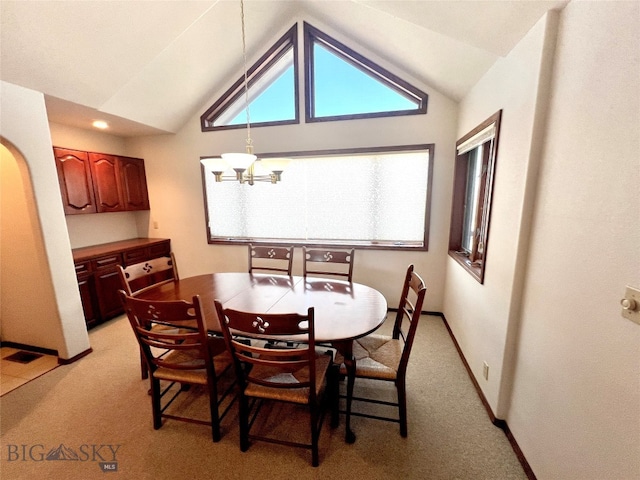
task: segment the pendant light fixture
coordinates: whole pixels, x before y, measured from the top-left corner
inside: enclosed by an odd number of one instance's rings
[[[222,153],[221,158],[215,157],[201,158],[201,163],[214,174],[215,182],[228,181],[238,181],[239,183],[253,185],[256,181],[275,183],[281,180],[281,175],[289,160],[284,159],[276,159],[260,160],[253,152],[253,142],[251,138],[251,130],[248,83],[246,44],[244,0],[240,0],[240,7],[242,34],[242,44],[244,75],[245,108],[247,123],[247,135],[245,152],[238,152]],[[230,169],[235,170],[235,176],[225,176],[224,172]]]

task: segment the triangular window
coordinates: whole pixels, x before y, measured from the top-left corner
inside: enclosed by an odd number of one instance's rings
[[[249,111],[249,118],[252,126],[299,123],[298,109],[297,64],[297,23],[264,55],[247,71]],[[245,127],[247,123],[247,115],[244,76],[243,74],[228,91],[201,116],[202,131],[237,128]]]
[[[427,110],[428,95],[305,22],[304,27],[304,62],[306,91],[305,100],[305,120],[309,122],[425,114]],[[297,23],[247,71],[250,126],[261,126],[299,123]],[[201,117],[202,131],[242,128],[247,124],[246,94],[243,74]]]
[[[306,122],[394,116],[426,113],[428,95],[308,24],[304,22],[305,53],[306,115]]]

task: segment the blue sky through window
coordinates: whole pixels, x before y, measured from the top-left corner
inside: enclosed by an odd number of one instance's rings
[[[317,120],[335,120],[373,116],[388,116],[408,114],[425,114],[428,96],[423,92],[324,34],[320,31],[305,23],[305,55],[312,49],[311,58],[304,58],[305,84],[313,90],[305,92],[305,118],[310,122]],[[302,87],[302,78],[298,78],[296,61],[297,57],[296,24],[250,69],[249,109],[251,125],[299,123],[297,86]],[[203,132],[222,127],[240,127],[247,123],[242,77],[213,105],[201,117]]]
[[[315,100],[314,111],[316,117],[372,113],[392,111],[412,110],[417,109],[418,105],[390,88],[386,85],[340,58],[321,45],[317,43],[314,46],[314,96]]]
[[[250,115],[251,123],[270,122],[274,121],[289,120],[295,118],[294,80],[294,69],[292,64],[287,70],[274,81],[269,87],[250,103]],[[227,124],[231,125],[246,124],[247,120],[246,115],[246,111],[244,108],[232,121]]]
[[[319,117],[410,110],[416,109],[418,105],[364,72],[346,62],[319,44],[314,44],[314,58],[315,116]],[[294,70],[292,65],[259,96],[250,103],[251,124],[285,120],[295,118],[294,85]],[[246,111],[244,108],[228,125],[247,124]]]

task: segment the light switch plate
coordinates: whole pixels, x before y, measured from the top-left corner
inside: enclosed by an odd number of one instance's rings
[[[626,287],[625,297],[621,300],[621,304],[623,307],[622,312],[622,316],[640,325],[640,289],[629,286]],[[630,306],[625,308],[625,304]]]

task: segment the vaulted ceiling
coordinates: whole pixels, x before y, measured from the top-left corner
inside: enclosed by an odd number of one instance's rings
[[[194,115],[204,111],[214,96],[226,90],[242,71],[240,0],[203,0],[143,1],[129,0],[63,1],[1,0],[0,5],[0,79],[44,93],[50,120],[87,129],[93,119],[102,118],[111,124],[110,134],[132,136],[177,131]],[[296,21],[305,20],[399,75],[406,75],[429,86],[456,101],[462,99],[469,90],[501,56],[505,56],[548,10],[564,7],[569,0],[499,0],[495,1],[437,0],[244,0],[248,59],[251,64]]]

